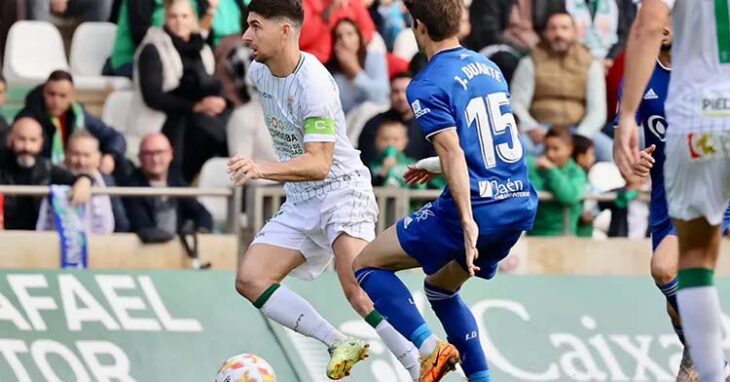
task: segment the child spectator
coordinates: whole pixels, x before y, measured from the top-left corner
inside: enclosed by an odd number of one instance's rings
[[[409,165],[413,164],[417,161],[409,157],[403,152],[408,144],[408,136],[406,126],[397,121],[386,121],[382,123],[377,132],[375,143],[379,156],[375,161],[369,163],[369,167],[373,176],[373,186],[379,186],[409,188],[409,187],[424,188],[419,185],[410,186],[404,182],[403,175],[406,171]]]
[[[540,202],[533,230],[528,233],[535,236],[558,236],[568,232],[575,235],[582,210],[582,200],[584,196],[586,184],[586,175],[571,157],[573,150],[572,136],[567,129],[559,129],[555,128],[547,132],[545,139],[545,155],[535,158],[529,156],[527,160],[530,180],[538,191],[550,192],[553,196],[553,200]],[[569,217],[566,222],[564,210],[569,209]],[[567,222],[568,227],[564,227]]]
[[[595,149],[592,140],[582,135],[573,135],[573,159],[583,170],[587,176],[593,166],[596,162]],[[593,227],[593,221],[598,212],[598,207],[596,201],[585,201],[583,204],[583,210],[578,224],[577,233],[577,237],[592,237]],[[588,184],[586,194],[594,194],[599,193],[591,188],[590,184]]]

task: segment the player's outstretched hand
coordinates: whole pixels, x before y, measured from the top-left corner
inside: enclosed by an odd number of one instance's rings
[[[424,184],[429,182],[438,175],[433,173],[426,170],[418,169],[410,165],[407,170],[403,176],[404,181],[408,184]]]
[[[655,160],[652,155],[656,148],[655,144],[645,149],[640,152],[640,159],[633,167],[634,174],[638,176],[643,178],[649,175],[651,170],[654,166]]]
[[[480,267],[474,264],[475,260],[479,257],[478,251],[476,247],[479,234],[479,229],[476,223],[472,220],[468,222],[463,223],[464,239],[467,269],[470,275],[474,276],[476,272],[480,270]]]
[[[614,140],[613,150],[614,160],[624,178],[628,179],[634,176],[634,165],[641,160],[638,147],[639,143],[639,135],[638,126],[634,117],[629,117],[622,117],[619,121]]]
[[[258,179],[261,177],[261,172],[259,166],[250,158],[238,155],[230,159],[228,163],[228,173],[232,182],[237,185],[245,185],[249,180]]]

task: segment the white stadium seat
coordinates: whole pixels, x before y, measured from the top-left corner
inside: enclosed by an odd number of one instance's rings
[[[105,62],[110,56],[116,39],[117,27],[115,24],[107,22],[84,22],[77,27],[74,33],[71,45],[70,60],[70,66],[74,75],[91,76],[100,76]]]
[[[127,131],[130,106],[132,101],[133,91],[129,90],[118,90],[109,94],[105,101],[101,119],[108,125],[123,134]]]
[[[228,187],[232,186],[227,173],[227,166],[228,158],[210,158],[203,166],[199,175],[198,184],[198,188],[213,188]],[[227,200],[220,197],[202,196],[197,199],[212,215],[215,225],[218,226],[226,222],[227,214]]]
[[[10,87],[30,87],[38,85],[46,81],[51,72],[55,70],[62,70],[71,71],[64,49],[62,37],[58,29],[51,23],[40,21],[18,21],[12,25],[8,35],[5,51],[3,73]],[[131,80],[121,77],[104,77],[99,69],[99,74],[90,75],[82,73],[73,73],[75,86],[78,90],[87,91],[118,89],[131,89]]]
[[[412,28],[408,28],[401,31],[397,36],[395,40],[393,50],[393,54],[405,60],[410,62],[413,57],[418,53],[418,47]]]
[[[57,28],[50,23],[39,21],[18,21],[12,25],[9,32],[5,49],[3,73],[10,86],[34,86],[44,82],[53,70],[69,70],[61,35]]]

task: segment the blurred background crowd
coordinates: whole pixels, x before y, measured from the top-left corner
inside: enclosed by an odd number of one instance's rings
[[[3,76],[0,80],[0,185],[29,185],[72,184],[90,176],[95,186],[176,187],[206,184],[206,179],[224,178],[225,156],[240,154],[264,161],[276,161],[256,91],[246,77],[251,55],[239,38],[246,27],[247,0],[4,0],[0,6],[0,50]],[[570,234],[588,237],[623,236],[638,238],[648,235],[648,205],[638,195],[652,186],[643,180],[625,183],[612,163],[611,152],[616,96],[622,78],[624,45],[636,10],[632,0],[465,0],[460,37],[463,45],[495,61],[511,85],[512,106],[534,185],[553,196],[541,202],[535,227],[529,234],[547,236]],[[407,85],[428,62],[417,48],[406,9],[400,0],[303,0],[305,18],[300,41],[301,48],[317,57],[329,69],[339,87],[349,137],[372,172],[373,186],[407,188],[401,176],[414,161],[435,155],[433,148],[423,137],[405,96]],[[210,211],[196,199],[150,198],[119,198],[97,195],[88,202],[89,229],[91,233],[134,232],[147,241],[167,240],[190,223],[198,231],[216,231]],[[47,198],[3,197],[4,229],[43,230],[52,228]],[[586,195],[617,191],[615,200],[599,203],[586,200]],[[441,189],[445,183],[439,179],[423,187]]]

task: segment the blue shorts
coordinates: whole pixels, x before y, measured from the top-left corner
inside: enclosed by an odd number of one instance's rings
[[[398,221],[396,225],[398,239],[404,251],[420,263],[425,273],[430,275],[438,271],[450,262],[455,260],[466,270],[463,231],[459,220],[454,218],[453,214],[446,213],[430,203],[420,210]],[[479,257],[474,264],[482,268],[475,275],[480,278],[489,279],[493,278],[496,274],[499,262],[508,255],[510,250],[520,238],[523,230],[507,228],[480,235],[477,242]]]

